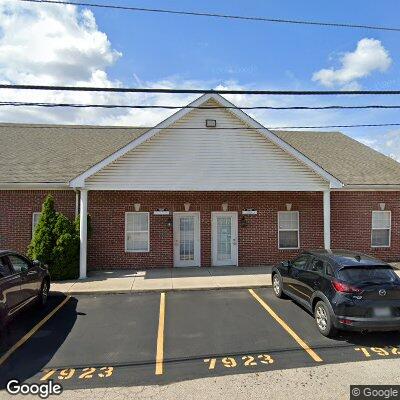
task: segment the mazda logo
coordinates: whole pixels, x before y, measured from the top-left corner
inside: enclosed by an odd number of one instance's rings
[[[386,290],[382,289],[380,290],[379,291],[379,295],[381,296],[385,296],[386,294]]]

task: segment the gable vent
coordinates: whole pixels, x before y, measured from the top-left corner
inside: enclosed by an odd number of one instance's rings
[[[206,127],[210,128],[214,128],[218,125],[217,124],[216,120],[212,119],[206,119]]]

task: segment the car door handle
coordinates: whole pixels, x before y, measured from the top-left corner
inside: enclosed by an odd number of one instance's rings
[[[36,275],[37,273],[37,271],[31,271],[27,272],[27,275]]]

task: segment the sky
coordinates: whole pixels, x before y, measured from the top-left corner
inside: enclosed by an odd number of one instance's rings
[[[200,17],[111,10],[63,5],[26,3],[15,0],[0,0],[0,83],[30,84],[214,89],[295,90],[355,89],[376,90],[400,89],[400,32],[379,31],[364,29],[336,28],[230,20]],[[396,0],[385,0],[385,7],[373,0],[332,1],[260,0],[211,1],[177,0],[96,0],[97,3],[241,15],[399,27],[400,3]],[[0,107],[0,122],[12,122],[144,126],[154,126],[173,112],[165,110],[89,109],[49,109],[30,107]],[[267,127],[290,126],[400,123],[399,110],[379,110],[267,111],[263,110],[248,113]],[[20,91],[0,90],[0,101],[30,101],[121,104],[186,105],[197,95],[179,94],[128,94]],[[400,104],[399,96],[265,96],[234,95],[226,97],[238,106],[296,106]],[[400,128],[377,127],[373,128],[342,128],[342,132],[400,161]]]

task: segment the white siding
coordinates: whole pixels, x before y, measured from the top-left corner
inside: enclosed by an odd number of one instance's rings
[[[241,121],[227,110],[219,109],[215,110],[193,110],[180,120],[151,139],[132,150],[86,180],[87,188],[110,189],[155,190],[278,190],[313,191],[326,189],[329,185],[314,172],[258,133],[250,129]],[[215,119],[218,127],[240,127],[244,129],[228,130],[219,130],[205,127],[205,119]],[[202,129],[181,129],[188,127],[197,127]],[[211,100],[207,105],[218,105]]]

